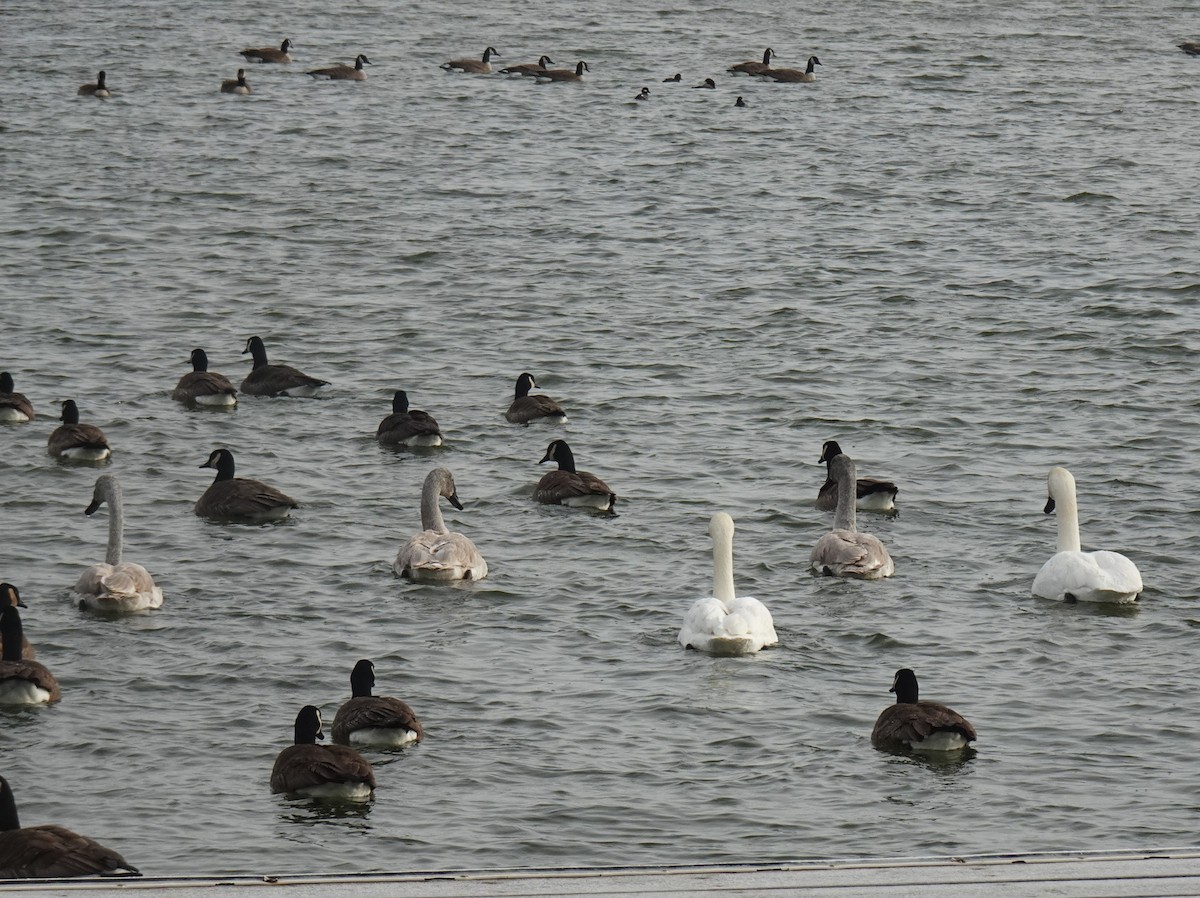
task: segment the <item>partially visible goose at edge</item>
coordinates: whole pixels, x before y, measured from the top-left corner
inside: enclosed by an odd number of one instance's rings
[[[443,63],[440,67],[448,71],[459,71],[467,73],[478,73],[485,74],[491,72],[490,58],[502,55],[489,45],[483,52],[480,59],[466,58],[453,60]]]
[[[0,423],[23,423],[31,421],[36,417],[31,403],[24,394],[15,392],[15,385],[12,375],[8,372],[1,372],[0,377]]]
[[[839,493],[832,531],[823,535],[814,546],[810,558],[811,567],[817,574],[862,579],[878,579],[890,576],[894,573],[894,564],[887,550],[875,536],[856,531],[855,500],[855,470],[853,461],[845,454],[836,455],[831,464],[831,473],[836,482]]]
[[[547,70],[547,65],[555,63],[548,55],[542,55],[536,63],[527,63],[506,67],[500,70],[500,74],[514,74],[531,77],[537,74],[538,72]]]
[[[445,468],[435,468],[427,475],[423,484],[421,502],[422,531],[411,537],[399,550],[392,566],[396,574],[417,581],[434,581],[480,580],[487,576],[487,564],[471,540],[462,533],[448,531],[439,506],[439,497],[444,497],[458,510],[463,510],[451,472]]]
[[[183,375],[172,393],[172,399],[198,406],[227,408],[237,405],[237,391],[231,382],[222,374],[208,370],[208,358],[204,349],[196,348],[191,352],[189,360],[194,370]]]
[[[198,467],[215,469],[217,473],[213,482],[197,501],[194,510],[196,515],[219,522],[260,523],[272,522],[288,517],[291,509],[299,507],[299,503],[279,490],[260,481],[235,477],[235,462],[233,454],[226,448],[213,450],[206,462]]]
[[[363,81],[367,80],[367,75],[363,68],[364,64],[374,64],[363,54],[359,54],[356,58],[353,66],[346,64],[340,64],[308,71],[307,74],[317,79],[336,80],[346,80]]]
[[[548,69],[543,71],[535,72],[535,77],[539,83],[581,81],[585,71],[591,72],[587,62],[580,60],[574,69]]]
[[[505,414],[506,421],[524,424],[537,420],[545,420],[550,423],[561,424],[567,421],[566,414],[556,401],[544,394],[529,395],[530,390],[538,386],[532,374],[525,372],[520,374],[516,382],[514,399]]]
[[[773,49],[767,48],[764,52],[761,62],[757,61],[748,61],[733,65],[727,69],[728,72],[735,73],[744,73],[748,75],[759,75],[764,73],[770,69],[771,58],[775,55]]]
[[[374,663],[363,658],[357,662],[350,677],[353,697],[338,709],[333,722],[331,732],[333,742],[342,745],[358,745],[376,748],[397,748],[416,743],[423,738],[423,729],[412,708],[401,699],[371,694],[375,685]]]
[[[248,395],[272,397],[285,396],[289,397],[310,398],[329,382],[308,375],[289,365],[269,364],[264,342],[257,336],[252,336],[247,342],[242,354],[251,353],[253,360],[252,370],[240,385],[241,392]]]
[[[399,389],[394,394],[391,414],[384,418],[378,426],[376,437],[377,441],[386,445],[401,445],[411,447],[436,447],[442,445],[443,440],[438,423],[433,417],[423,411],[409,408],[409,401],[405,391]]]
[[[759,74],[781,83],[803,83],[815,81],[814,65],[821,65],[820,60],[815,56],[809,56],[805,70],[786,68],[775,69],[771,67]]]
[[[245,71],[242,69],[238,69],[236,78],[223,80],[219,92],[242,95],[250,95],[252,91],[245,77]]]
[[[155,584],[152,576],[142,565],[122,560],[124,519],[122,493],[119,482],[114,475],[105,474],[96,479],[92,500],[85,510],[85,515],[92,516],[103,503],[109,506],[109,530],[105,562],[92,565],[81,574],[73,589],[81,607],[108,612],[132,612],[156,609],[163,604],[163,593]]]
[[[1190,41],[1186,42],[1182,42],[1176,46],[1188,55],[1200,56],[1200,41],[1193,42]]]
[[[106,84],[106,72],[102,70],[97,73],[97,78],[95,83],[89,83],[81,85],[77,91],[77,95],[84,96],[90,96],[100,98],[107,98],[111,97],[111,93]]]
[[[912,750],[922,752],[939,751],[957,751],[968,747],[977,737],[974,727],[961,715],[941,703],[919,700],[918,682],[914,671],[906,668],[896,672],[890,692],[896,693],[896,702],[882,711],[874,726],[871,737],[872,745],[881,750],[894,751]]]
[[[540,464],[550,461],[557,463],[558,469],[542,476],[535,488],[533,498],[539,503],[588,508],[603,511],[612,510],[617,498],[612,489],[596,475],[586,471],[577,471],[572,450],[564,440],[554,440],[549,444]]]
[[[19,607],[26,607],[16,587],[10,583],[0,583],[0,613],[6,607],[12,606]],[[29,642],[28,638],[23,635],[21,641],[22,649],[19,657],[26,660],[36,660],[36,651]],[[0,632],[0,655],[4,644],[3,634]]]
[[[1128,604],[1136,601],[1143,588],[1140,572],[1134,562],[1122,554],[1110,551],[1081,552],[1075,479],[1067,469],[1055,466],[1048,473],[1048,499],[1043,512],[1057,515],[1057,551],[1041,568],[1032,584],[1032,595],[1060,601]]]
[[[737,597],[734,589],[732,545],[735,524],[728,514],[719,511],[710,519],[709,532],[713,540],[713,596],[699,599],[687,611],[678,639],[683,647],[722,656],[750,654],[778,643],[771,614],[763,603],[752,597]]]
[[[48,439],[47,450],[51,456],[79,461],[103,461],[111,456],[111,450],[106,437],[100,428],[94,425],[79,423],[79,410],[74,400],[67,400],[62,403],[61,419],[62,424],[53,431]]]
[[[284,39],[278,48],[270,47],[244,49],[238,52],[249,62],[268,63],[289,63],[293,60],[289,52],[294,42],[290,39]]]
[[[0,879],[37,879],[85,876],[141,876],[140,872],[116,852],[93,840],[59,825],[44,825],[21,827],[14,797],[10,785],[4,777],[0,776]]]
[[[370,763],[355,749],[339,745],[316,745],[317,740],[324,738],[320,710],[309,704],[300,710],[294,723],[294,744],[282,750],[275,760],[270,779],[271,792],[289,796],[359,802],[369,800],[377,784]]]
[[[3,654],[0,658],[0,705],[33,705],[57,702],[62,698],[58,682],[46,666],[35,660],[22,658],[24,634],[20,613],[16,605],[6,605],[0,612],[0,633],[3,637]]]
[[[856,478],[856,507],[860,510],[887,512],[895,510],[894,501],[899,489],[893,482],[871,478]],[[838,501],[838,485],[832,474],[831,466],[833,458],[843,453],[840,446],[836,441],[827,441],[823,446],[819,462],[827,464],[827,478],[820,488],[816,502],[816,508],[823,511],[830,511],[836,509]]]

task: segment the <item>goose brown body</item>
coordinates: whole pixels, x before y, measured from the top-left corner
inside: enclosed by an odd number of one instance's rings
[[[11,374],[3,371],[0,375],[0,423],[22,423],[34,420],[36,416],[32,404],[24,394],[15,391],[15,384]]]
[[[204,349],[197,348],[192,351],[189,359],[193,366],[193,371],[183,374],[172,393],[172,398],[178,401],[197,405],[212,406],[231,406],[236,404],[237,390],[224,374],[208,371],[208,359]]]
[[[919,700],[917,679],[912,670],[905,668],[897,672],[890,690],[896,694],[896,703],[885,708],[878,717],[872,732],[871,741],[875,747],[886,750],[902,750],[907,749],[943,751],[962,749],[977,738],[976,730],[962,715],[942,703]]]
[[[227,449],[221,448],[213,451],[201,468],[213,468],[218,472],[214,480],[196,503],[194,511],[199,516],[218,521],[257,523],[279,520],[289,515],[291,509],[299,507],[299,503],[283,492],[260,481],[234,477],[235,463],[232,453]]]
[[[98,461],[106,458],[112,453],[103,430],[94,425],[80,423],[78,407],[73,400],[68,400],[63,403],[60,419],[63,423],[53,431],[48,439],[47,450],[50,455],[57,458],[69,458],[88,461]]]
[[[412,708],[399,698],[372,695],[375,682],[373,662],[363,659],[357,663],[351,675],[352,697],[340,707],[335,716],[331,729],[332,741],[343,746],[356,743],[381,747],[395,747],[420,741],[424,737],[423,729]]]
[[[268,361],[265,345],[259,336],[254,336],[248,339],[243,354],[250,353],[253,359],[252,370],[240,385],[241,392],[247,395],[273,397],[287,396],[292,397],[313,397],[320,388],[327,386],[330,382],[310,376],[291,366],[272,364]]]
[[[244,49],[238,52],[249,62],[268,63],[290,63],[292,58],[289,52],[293,44],[292,39],[284,39],[281,43],[279,48],[269,47]]]

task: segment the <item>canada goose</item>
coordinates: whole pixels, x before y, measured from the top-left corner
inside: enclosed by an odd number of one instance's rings
[[[702,83],[693,86],[694,89],[715,89],[716,85],[714,79],[710,78],[706,78]]]
[[[846,454],[839,454],[831,461],[831,473],[838,485],[839,497],[832,531],[823,535],[814,546],[810,559],[812,569],[819,574],[864,579],[878,579],[891,576],[894,571],[894,563],[883,544],[873,535],[857,531],[855,526],[854,463]]]
[[[565,411],[551,398],[543,394],[529,396],[529,390],[538,386],[531,373],[523,372],[517,379],[514,399],[504,417],[511,423],[525,424],[535,420],[545,419],[551,423],[559,424],[567,422]]]
[[[270,47],[244,49],[238,52],[249,62],[268,63],[288,63],[292,61],[289,51],[293,44],[292,39],[284,39],[278,48]]]
[[[310,798],[321,798],[348,801],[367,801],[377,784],[370,763],[355,749],[339,745],[317,745],[316,741],[324,738],[320,710],[308,704],[297,715],[294,727],[294,744],[282,750],[276,758],[270,780],[271,792]]]
[[[742,96],[738,96],[734,105],[739,108],[747,106]]]
[[[62,699],[58,681],[42,663],[22,657],[24,636],[20,613],[16,605],[5,605],[0,613],[0,633],[3,637],[3,654],[0,658],[0,705],[30,705],[56,702]]]
[[[545,71],[547,68],[547,64],[553,64],[554,60],[543,54],[536,63],[530,63],[520,64],[504,68],[500,70],[500,74],[516,74],[531,77],[535,75],[540,71]]]
[[[10,606],[19,607],[26,607],[14,585],[9,583],[0,583],[0,612],[6,607]],[[21,642],[21,649],[20,658],[33,661],[36,657],[36,651],[29,642],[28,638],[23,635]],[[3,639],[4,634],[0,633],[0,655],[2,655]]]
[[[648,100],[650,96],[650,89],[647,87],[643,87],[639,93],[632,99],[642,101]]]
[[[536,79],[541,82],[581,81],[584,71],[590,72],[590,68],[586,62],[579,61],[574,70],[566,69],[549,69],[535,73]]]
[[[542,476],[534,490],[534,500],[541,503],[589,508],[604,511],[612,510],[617,498],[609,486],[592,473],[576,471],[573,453],[564,440],[554,440],[549,445],[539,464],[551,461],[557,462],[558,469]]]
[[[213,450],[206,462],[198,467],[217,469],[216,477],[197,502],[194,509],[196,515],[217,521],[227,522],[260,523],[275,521],[288,517],[291,509],[300,507],[298,502],[275,488],[259,481],[235,477],[235,463],[233,454],[226,448]]]
[[[872,745],[882,750],[953,751],[965,748],[977,737],[974,727],[961,715],[944,705],[936,702],[918,700],[918,682],[915,674],[910,668],[897,671],[890,691],[896,694],[896,702],[883,710],[877,719],[871,735]]]
[[[236,78],[223,80],[219,92],[243,95],[248,95],[252,93],[251,89],[245,78],[245,73],[243,69],[239,69]]]
[[[306,73],[316,79],[367,81],[367,75],[363,68],[364,64],[374,64],[363,54],[359,54],[356,58],[353,66],[346,64],[337,64],[332,66],[309,71]]]
[[[329,382],[306,375],[294,367],[286,365],[274,365],[269,363],[263,341],[257,336],[252,336],[247,342],[242,354],[251,353],[253,358],[252,370],[243,381],[240,387],[241,392],[248,395],[275,397],[283,396],[307,398],[313,397],[321,387],[326,386]]]
[[[893,482],[871,478],[856,478],[856,507],[861,510],[885,512],[895,510],[894,500],[899,490]],[[838,485],[832,474],[832,459],[843,452],[836,441],[826,441],[823,446],[819,461],[827,464],[827,478],[820,488],[816,502],[816,508],[823,511],[835,510],[838,503]]]
[[[336,713],[331,732],[333,742],[342,745],[360,745],[377,748],[397,748],[420,741],[423,737],[423,729],[412,708],[402,700],[391,697],[371,695],[375,684],[374,665],[370,660],[363,659],[357,662],[351,674],[352,698],[343,704]]]
[[[481,59],[460,59],[448,61],[439,67],[448,71],[455,70],[467,73],[491,73],[490,58],[494,56],[502,55],[489,45],[483,52]]]
[[[674,83],[681,82],[682,78],[681,73],[677,73],[670,77],[662,79],[662,83]]]
[[[227,408],[237,405],[237,391],[228,378],[221,374],[208,371],[208,359],[205,351],[198,347],[191,352],[189,360],[193,366],[193,371],[184,374],[180,379],[172,394],[173,399],[198,406]]]
[[[399,550],[392,566],[396,574],[418,581],[480,580],[487,576],[488,569],[486,562],[470,539],[461,533],[449,531],[445,524],[439,505],[439,497],[446,497],[454,508],[463,510],[452,475],[448,469],[439,467],[430,471],[423,484],[421,502],[422,531],[411,537]]]
[[[48,452],[52,457],[84,461],[102,461],[112,454],[106,437],[99,427],[89,424],[79,424],[79,410],[73,399],[62,402],[61,423],[51,434],[47,443]]]
[[[14,380],[9,372],[1,372],[0,377],[0,423],[22,423],[31,421],[36,417],[31,403],[24,394],[15,392]]]
[[[728,68],[727,71],[733,73],[744,73],[751,76],[760,75],[770,69],[770,63],[773,56],[775,56],[773,49],[767,48],[764,52],[761,62],[757,61],[749,61],[736,64]]]
[[[1181,50],[1189,55],[1200,56],[1200,42],[1184,42],[1177,45]]]
[[[710,519],[709,532],[713,542],[713,595],[696,601],[687,611],[678,639],[683,647],[719,655],[734,655],[749,654],[778,643],[771,614],[762,602],[752,597],[736,597],[734,587],[732,550],[734,522],[728,514],[719,511]]]
[[[439,426],[436,420],[424,411],[410,409],[406,391],[398,390],[394,395],[392,406],[392,413],[383,419],[378,426],[376,437],[377,441],[386,445],[394,445],[432,447],[441,446],[443,441]]]
[[[81,607],[110,612],[132,612],[159,608],[163,602],[163,593],[155,584],[152,575],[139,564],[122,561],[124,521],[122,491],[115,475],[105,474],[96,479],[91,502],[84,511],[90,517],[103,503],[109,506],[109,531],[105,562],[92,565],[81,574],[73,589]]]
[[[810,56],[805,70],[785,68],[781,69],[773,69],[769,68],[759,74],[772,78],[774,81],[783,83],[810,82],[815,81],[814,65],[822,65],[816,56]]]
[[[0,776],[0,879],[60,878],[82,876],[141,876],[140,872],[123,859],[121,855],[93,840],[56,825],[21,827],[14,797],[10,785],[4,777]]]
[[[1032,595],[1068,602],[1133,603],[1144,588],[1140,573],[1133,561],[1121,554],[1109,551],[1082,552],[1080,542],[1075,479],[1067,469],[1055,466],[1048,473],[1048,500],[1044,508],[1045,513],[1057,513],[1057,552],[1042,566],[1033,583]]]
[[[77,95],[84,96],[91,96],[99,98],[107,98],[111,97],[111,93],[106,84],[106,72],[102,70],[97,73],[96,82],[81,85],[77,91]]]

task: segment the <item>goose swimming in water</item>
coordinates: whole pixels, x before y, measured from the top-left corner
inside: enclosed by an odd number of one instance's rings
[[[107,98],[111,97],[111,93],[106,84],[106,72],[102,70],[97,73],[97,78],[95,83],[89,83],[81,85],[77,91],[77,95],[84,96],[90,96],[98,98]]]
[[[17,607],[26,607],[20,596],[16,586],[10,583],[0,583],[0,613],[6,607],[12,606]],[[24,660],[36,660],[36,651],[29,642],[28,638],[23,635],[21,642],[22,646],[20,656]],[[2,654],[3,644],[3,633],[0,633],[0,654]]]
[[[215,469],[217,473],[213,481],[193,507],[196,515],[219,522],[262,523],[277,521],[289,516],[290,510],[299,507],[298,502],[279,490],[260,481],[235,477],[235,460],[229,449],[221,448],[212,452],[206,462],[198,467]]]
[[[12,375],[8,372],[0,372],[0,423],[23,423],[31,421],[36,417],[31,403],[24,394],[15,392],[15,385]]]
[[[284,39],[278,48],[271,47],[257,48],[249,48],[238,51],[248,61],[262,63],[289,63],[293,60],[289,52],[294,43],[291,39]]]
[[[839,493],[832,531],[823,535],[811,551],[810,563],[814,572],[825,575],[863,579],[878,579],[890,576],[894,573],[894,564],[887,550],[875,536],[856,531],[855,502],[855,470],[853,461],[845,453],[833,457],[830,468]]]
[[[954,751],[966,748],[978,737],[974,727],[961,715],[944,705],[936,702],[920,701],[918,683],[915,673],[906,667],[896,673],[890,691],[896,694],[896,702],[883,710],[877,719],[871,735],[872,745],[879,749],[893,751],[912,750],[924,752],[937,751]]]
[[[364,659],[357,662],[351,674],[352,697],[338,709],[333,722],[331,732],[333,742],[342,745],[358,745],[376,748],[397,748],[416,743],[423,738],[423,729],[412,708],[400,699],[372,694],[375,684],[374,665],[370,660]]]
[[[547,64],[553,64],[554,60],[543,54],[536,63],[530,63],[520,64],[504,68],[500,70],[500,74],[515,74],[528,77],[534,77],[538,72],[547,70]]]
[[[767,48],[764,52],[761,62],[757,61],[749,61],[733,65],[727,71],[733,73],[743,73],[754,76],[763,74],[770,69],[770,63],[772,58],[775,54],[772,48]]]
[[[610,487],[596,475],[586,471],[577,471],[572,451],[564,440],[554,440],[548,446],[545,454],[539,464],[552,461],[558,465],[558,469],[543,475],[534,489],[534,500],[540,503],[588,508],[603,511],[612,510],[617,497]]]
[[[294,728],[294,744],[282,750],[276,758],[271,774],[270,785],[273,793],[300,797],[360,802],[369,800],[376,786],[376,780],[370,763],[355,749],[340,745],[316,745],[317,741],[324,738],[321,715],[317,707],[310,705],[302,707],[296,718]]]
[[[238,69],[236,78],[223,80],[220,88],[220,92],[242,95],[250,95],[252,91],[245,77],[245,73],[243,69]]]
[[[116,476],[105,474],[96,479],[91,502],[84,511],[90,517],[105,503],[109,508],[109,530],[105,562],[92,565],[81,574],[73,589],[80,606],[96,611],[113,612],[134,612],[160,608],[163,602],[163,592],[156,585],[151,574],[140,564],[122,561],[124,517],[122,491]]]
[[[393,566],[396,574],[417,581],[435,581],[480,580],[487,576],[487,564],[471,540],[461,533],[449,531],[445,524],[439,505],[439,498],[444,497],[458,510],[463,510],[451,472],[445,468],[434,468],[427,476],[423,485],[421,503],[422,531],[411,537],[398,551]]]
[[[805,70],[786,68],[776,69],[770,68],[758,74],[772,78],[775,82],[786,83],[803,83],[815,81],[814,65],[821,65],[820,60],[815,56],[809,56]]]
[[[274,364],[269,364],[264,342],[257,336],[252,336],[247,342],[242,354],[251,353],[253,360],[252,370],[243,381],[240,387],[242,393],[255,396],[278,397],[282,396],[308,398],[315,396],[320,389],[330,382],[312,377],[291,366]]]
[[[0,612],[0,634],[3,638],[3,653],[0,657],[0,705],[32,705],[57,702],[61,699],[61,692],[58,682],[46,666],[39,661],[23,657],[24,633],[18,605],[5,605]]]
[[[483,52],[480,59],[474,59],[468,58],[452,60],[442,64],[440,67],[448,71],[458,71],[468,73],[476,73],[485,74],[491,72],[490,58],[501,55],[494,47],[488,46]]]
[[[110,457],[111,451],[105,435],[98,426],[87,424],[80,424],[78,408],[74,400],[67,400],[62,403],[61,420],[62,424],[53,431],[48,439],[47,450],[52,457],[69,459],[79,461],[101,461]]]
[[[359,54],[356,58],[353,66],[346,64],[340,64],[308,71],[307,74],[318,80],[344,80],[363,81],[367,80],[367,74],[363,68],[364,64],[372,64],[365,54]]]
[[[384,418],[377,427],[376,440],[385,445],[393,445],[433,447],[441,446],[443,441],[438,422],[424,411],[410,409],[406,391],[398,390],[394,394],[391,414]]]
[[[538,387],[534,377],[529,372],[524,372],[517,378],[514,399],[504,416],[511,423],[525,424],[535,420],[543,420],[557,424],[566,423],[567,419],[564,410],[551,398],[544,394],[529,395],[531,388]]]
[[[534,73],[537,81],[542,83],[555,82],[571,82],[583,80],[583,72],[590,72],[590,68],[587,62],[580,60],[574,69],[549,69]]]
[[[893,482],[871,478],[856,478],[856,507],[860,510],[886,512],[895,510],[894,500],[899,490]],[[827,441],[823,446],[819,462],[827,464],[827,478],[820,488],[816,502],[817,509],[824,511],[836,510],[838,502],[838,485],[832,474],[832,459],[843,452],[837,441]]]
[[[237,390],[223,374],[208,371],[208,357],[203,349],[197,348],[191,352],[189,360],[193,366],[193,371],[184,374],[180,379],[172,394],[172,399],[197,406],[227,408],[237,405]]]

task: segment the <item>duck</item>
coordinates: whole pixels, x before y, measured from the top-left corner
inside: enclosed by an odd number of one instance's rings
[[[567,419],[565,412],[552,398],[543,394],[529,396],[529,390],[538,386],[532,374],[523,371],[516,381],[514,400],[505,414],[505,419],[511,423],[527,424],[532,421],[544,419],[550,423],[561,424],[566,423]]]
[[[0,372],[0,423],[25,423],[31,421],[36,417],[32,404],[24,394],[15,392],[15,382],[10,372]]]
[[[747,106],[747,104],[744,100],[742,96],[737,96],[735,103],[735,107],[743,108]]]
[[[399,445],[411,447],[435,447],[443,445],[443,438],[437,421],[424,411],[409,409],[409,401],[405,390],[398,390],[393,394],[392,413],[383,419],[378,426],[376,437],[377,441],[385,445]]]
[[[20,596],[17,586],[7,583],[0,583],[0,611],[9,606],[20,607],[26,607]],[[20,658],[26,660],[36,660],[36,651],[29,642],[28,638],[22,634]],[[3,634],[0,632],[0,653],[2,653],[3,643]]]
[[[612,489],[597,476],[589,472],[576,470],[573,453],[566,441],[558,439],[550,442],[540,464],[550,461],[557,462],[558,469],[543,475],[534,489],[534,500],[540,503],[588,508],[603,511],[612,511],[617,498]]]
[[[763,74],[770,69],[770,62],[775,53],[772,48],[766,48],[761,61],[748,61],[733,65],[726,70],[731,73],[744,73],[748,75],[754,76]]]
[[[1057,552],[1041,567],[1032,585],[1032,595],[1059,601],[1128,604],[1136,601],[1143,588],[1141,574],[1135,563],[1120,553],[1109,551],[1081,552],[1075,479],[1064,467],[1052,467],[1048,475],[1048,498],[1043,513],[1057,515]]]
[[[779,643],[771,614],[761,601],[750,596],[739,597],[735,595],[732,551],[734,524],[732,517],[725,512],[718,512],[710,519],[709,532],[713,542],[713,595],[696,601],[687,612],[677,639],[683,647],[722,656],[753,654],[764,648]]]
[[[309,71],[306,73],[316,79],[366,81],[367,75],[363,68],[364,64],[374,64],[363,54],[359,54],[356,58],[353,66],[344,63]]]
[[[79,423],[79,410],[74,400],[67,400],[62,403],[61,425],[54,430],[48,439],[47,450],[52,457],[69,459],[79,461],[103,461],[111,456],[111,450],[104,432],[95,425]]]
[[[883,710],[876,720],[871,737],[872,745],[881,750],[894,751],[944,752],[964,749],[977,738],[975,728],[963,716],[946,706],[936,702],[918,700],[919,690],[916,675],[911,669],[905,668],[896,672],[890,691],[896,695],[896,702]]]
[[[834,456],[829,469],[837,484],[839,495],[832,531],[823,535],[814,546],[810,558],[811,570],[822,575],[864,579],[879,579],[891,576],[894,572],[894,563],[884,545],[873,535],[857,531],[855,523],[855,468],[852,459],[844,453]]]
[[[1200,41],[1189,41],[1187,42],[1182,42],[1176,46],[1188,55],[1200,56]]]
[[[899,489],[893,482],[871,478],[856,478],[856,509],[880,512],[895,511],[895,499]],[[833,458],[843,453],[837,441],[827,441],[823,445],[819,463],[827,464],[827,476],[818,493],[816,508],[822,511],[836,510],[838,502],[838,485],[832,474],[831,466]]]
[[[46,666],[37,660],[22,658],[24,635],[20,613],[17,605],[6,605],[0,612],[0,635],[3,639],[3,653],[0,657],[0,705],[34,705],[58,702],[61,698],[61,692],[58,682]]]
[[[235,477],[235,461],[232,452],[224,447],[213,451],[206,462],[198,467],[215,469],[217,473],[213,481],[194,506],[195,515],[215,521],[249,523],[257,524],[281,520],[289,516],[291,510],[299,507],[299,503],[276,488],[256,480]]]
[[[676,73],[672,76],[667,78],[662,79],[662,83],[677,83],[682,81],[681,73]]]
[[[398,551],[392,567],[397,575],[416,581],[436,582],[466,580],[480,580],[486,577],[488,570],[486,562],[471,540],[461,533],[447,530],[439,505],[439,498],[444,497],[458,510],[463,510],[451,472],[443,466],[430,471],[423,484],[421,503],[422,532],[411,537]]]
[[[249,62],[268,63],[290,63],[292,58],[289,52],[294,43],[291,39],[284,39],[278,48],[270,47],[244,49],[238,52]]]
[[[91,502],[85,510],[85,515],[92,516],[103,503],[109,506],[109,531],[105,562],[92,565],[81,574],[73,589],[80,607],[96,611],[113,612],[136,612],[159,608],[163,603],[163,592],[156,585],[151,574],[140,564],[122,561],[124,517],[121,486],[115,475],[105,474],[96,479]]]
[[[590,68],[586,62],[581,60],[577,64],[574,70],[568,69],[549,69],[535,73],[536,80],[543,83],[554,82],[564,82],[581,81],[584,71],[590,72]]]
[[[716,85],[714,79],[710,78],[706,78],[702,83],[693,86],[694,89],[715,89]]]
[[[555,63],[548,55],[542,55],[536,63],[529,63],[519,64],[501,69],[500,74],[515,74],[523,76],[531,77],[535,76],[538,72],[547,70],[547,65]]]
[[[633,99],[639,101],[644,101],[649,99],[650,95],[650,89],[647,87],[643,87],[639,93],[635,95]]]
[[[327,386],[330,382],[307,375],[292,366],[269,364],[264,344],[260,337],[252,336],[248,340],[242,354],[251,353],[253,360],[252,370],[242,382],[240,388],[242,393],[255,396],[278,397],[282,396],[308,398],[314,397],[322,387]]]
[[[237,390],[225,375],[208,370],[208,356],[202,348],[194,348],[188,358],[194,370],[181,377],[172,394],[172,399],[196,406],[220,408],[229,408],[237,405]]]
[[[820,60],[815,56],[809,56],[805,70],[785,68],[779,69],[769,68],[759,74],[772,78],[776,82],[784,83],[811,82],[815,81],[814,65],[821,65]]]
[[[467,58],[454,60],[443,63],[440,67],[448,71],[456,70],[461,72],[486,74],[492,71],[490,63],[491,57],[501,55],[494,47],[488,46],[484,50],[480,59]]]
[[[115,851],[89,838],[57,825],[44,825],[21,827],[14,796],[8,781],[0,775],[0,879],[53,879],[82,876],[141,876],[140,871]]]
[[[221,82],[220,92],[242,95],[248,95],[253,92],[246,80],[244,69],[238,69],[236,79],[226,79]]]
[[[352,697],[337,710],[331,729],[332,742],[341,745],[360,745],[375,748],[398,748],[418,742],[423,738],[423,729],[412,708],[401,699],[371,694],[375,685],[374,663],[367,658],[357,662],[351,674]]]
[[[324,739],[323,724],[319,708],[307,704],[298,712],[294,726],[294,744],[282,750],[275,760],[270,779],[271,793],[297,797],[363,802],[370,799],[376,786],[376,780],[371,764],[355,749],[341,745],[317,745],[317,740]]]
[[[111,97],[111,93],[106,84],[106,72],[102,70],[97,73],[96,82],[84,84],[79,87],[77,91],[77,95],[82,96],[90,96],[100,98],[107,98]]]

